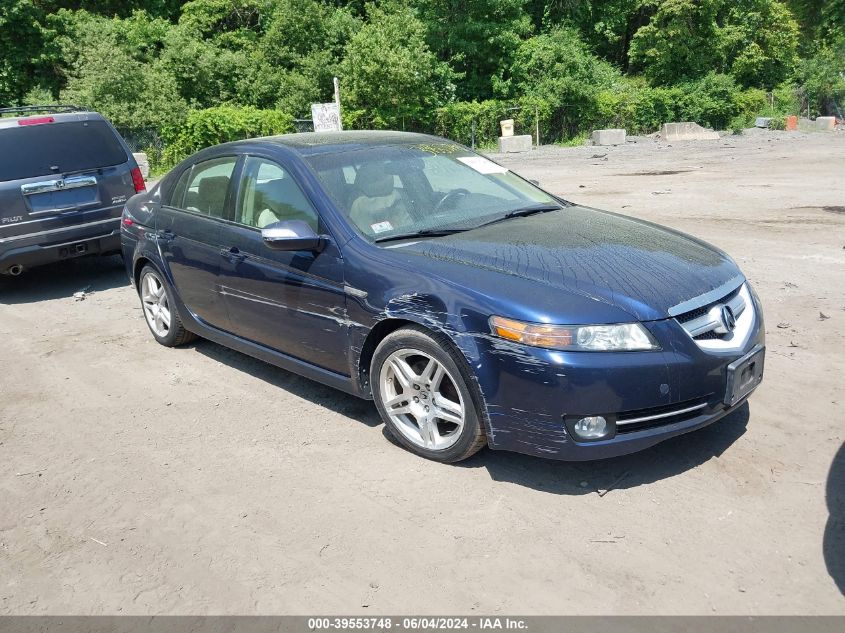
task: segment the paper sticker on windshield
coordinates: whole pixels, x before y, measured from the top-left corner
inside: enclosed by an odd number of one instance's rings
[[[508,169],[480,156],[470,156],[466,157],[459,157],[456,159],[482,174],[494,174],[507,173]]]
[[[377,234],[393,230],[392,224],[388,221],[384,221],[376,223],[370,225],[373,232]]]

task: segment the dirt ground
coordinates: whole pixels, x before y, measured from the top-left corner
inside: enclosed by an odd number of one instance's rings
[[[843,409],[845,388],[845,133],[814,134],[754,132],[717,141],[667,145],[647,138],[619,147],[548,148],[501,158],[508,166],[571,200],[655,221],[698,235],[730,252],[753,282],[764,302],[768,338],[767,377],[746,408],[701,432],[676,438],[643,453],[602,462],[570,464],[486,450],[460,466],[441,465],[415,457],[387,441],[373,406],[206,341],[172,351],[153,342],[118,258],[71,262],[0,282],[0,614],[313,614],[564,614],[845,614],[845,467]],[[72,296],[88,287],[84,301]]]

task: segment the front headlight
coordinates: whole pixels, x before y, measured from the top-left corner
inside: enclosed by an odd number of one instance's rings
[[[530,346],[569,351],[642,351],[659,349],[658,343],[646,328],[638,323],[603,325],[585,325],[581,326],[526,323],[504,317],[492,316],[489,321],[492,333],[504,339],[521,343]]]

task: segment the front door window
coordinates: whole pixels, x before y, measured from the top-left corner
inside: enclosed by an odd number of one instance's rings
[[[241,183],[241,193],[235,219],[240,224],[260,229],[280,221],[301,220],[310,225],[318,233],[318,214],[306,197],[290,173],[277,164],[262,158],[248,157],[245,161]]]

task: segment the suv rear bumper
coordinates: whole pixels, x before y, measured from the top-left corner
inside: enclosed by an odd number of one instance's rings
[[[120,251],[120,218],[118,217],[63,228],[0,239],[0,274],[7,273],[12,266],[32,267],[87,255],[102,254]]]

